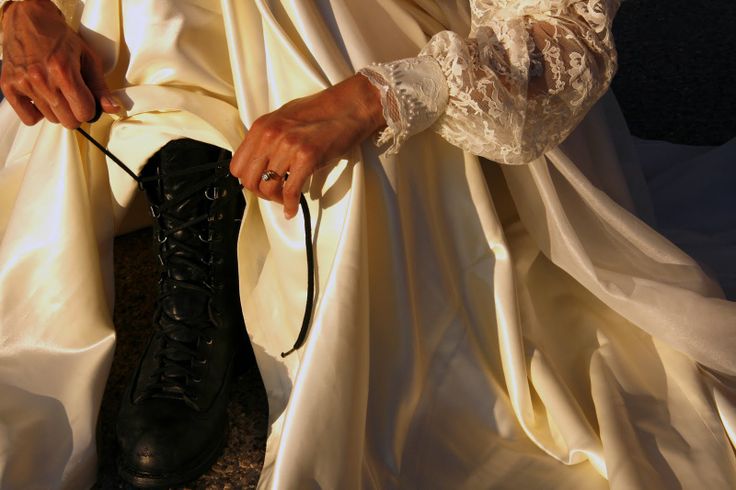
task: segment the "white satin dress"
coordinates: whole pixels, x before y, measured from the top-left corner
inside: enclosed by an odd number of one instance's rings
[[[270,428],[260,487],[277,489],[678,488],[736,489],[736,334],[736,307],[696,262],[653,229],[650,197],[625,124],[611,95],[604,95],[615,66],[609,26],[618,4],[611,0],[89,0],[68,15],[100,55],[126,111],[92,125],[91,133],[136,170],[168,140],[189,137],[235,150],[253,120],[289,101],[327,87],[372,64],[373,80],[382,87],[389,128],[381,135],[389,150],[368,143],[313,176],[308,189],[316,257],[317,295],[307,344],[283,359],[298,334],[307,285],[302,218],[285,221],[280,206],[249,197],[239,244],[242,308],[269,398]],[[85,488],[95,482],[95,421],[115,342],[112,324],[112,239],[136,190],[128,177],[72,132],[46,122],[26,129],[5,102],[0,108],[0,489]]]

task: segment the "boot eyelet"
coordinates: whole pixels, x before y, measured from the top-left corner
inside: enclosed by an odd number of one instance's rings
[[[201,233],[197,235],[199,240],[204,243],[209,243],[213,241],[213,238],[214,234],[212,230],[209,230],[207,238],[203,238]]]
[[[151,215],[154,219],[158,219],[161,215],[160,210],[157,206],[151,205],[149,208],[150,213]]]
[[[161,244],[165,243],[168,239],[168,236],[165,236],[164,234],[163,239],[161,232],[159,232],[156,238],[157,238],[158,243]]]
[[[213,187],[205,190],[205,196],[208,200],[213,201],[215,201],[219,196],[220,198],[219,190],[217,187]],[[212,191],[212,195],[210,195],[210,191]]]

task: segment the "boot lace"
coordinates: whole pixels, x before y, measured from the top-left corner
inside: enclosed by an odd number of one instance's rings
[[[305,343],[309,330],[313,309],[315,281],[315,270],[310,211],[305,197],[303,193],[300,198],[300,206],[302,210],[304,221],[305,246],[308,274],[307,295],[304,314],[299,333],[292,348],[282,353],[281,357],[285,357],[299,349]],[[76,130],[138,183],[141,190],[149,178],[137,176],[129,167],[88,133],[81,128]],[[191,404],[193,394],[175,384],[164,383],[160,381],[150,385],[151,393],[165,389],[169,392],[179,393]],[[167,373],[175,374],[175,379],[184,379],[188,381],[196,381],[197,379],[190,368],[177,362],[170,370],[160,371],[162,377]],[[201,170],[224,167],[224,172],[228,173],[227,166],[228,160],[195,166],[180,172],[184,174]],[[168,338],[176,337],[179,328],[172,325],[176,323],[181,325],[181,322],[173,322],[171,327],[161,327],[161,334]],[[176,352],[192,353],[192,357],[196,358],[196,350],[186,345]],[[193,226],[208,217],[192,219],[190,223],[184,223],[180,229]],[[174,349],[168,351],[165,347],[161,352],[167,351],[161,356],[170,357]],[[181,288],[198,287],[197,285],[187,284],[178,284]],[[98,104],[97,113],[92,122],[96,121],[102,111]],[[198,186],[193,192],[201,191],[203,186]],[[207,294],[212,294],[211,288],[204,288],[208,290]],[[164,209],[158,209],[158,214],[162,213]],[[153,181],[159,177],[151,177]],[[160,238],[165,241],[167,237]],[[212,180],[217,179],[213,175]]]
[[[153,337],[154,359],[159,365],[147,379],[141,381],[139,398],[167,398],[180,399],[193,406],[198,397],[192,386],[202,380],[197,373],[208,361],[199,353],[203,344],[210,345],[214,340],[206,332],[211,329],[221,327],[221,318],[212,306],[211,298],[219,291],[221,285],[212,283],[211,269],[215,256],[208,244],[223,239],[213,234],[211,228],[199,225],[215,220],[218,207],[215,201],[224,199],[219,196],[220,190],[215,184],[230,175],[228,168],[229,160],[218,160],[167,173],[167,178],[203,173],[205,177],[180,190],[173,199],[164,201],[160,206],[152,205],[150,209],[155,220],[154,231],[159,250],[158,257],[163,269],[159,282],[159,294],[154,319],[157,328]],[[197,316],[189,317],[185,320],[175,317],[166,306],[167,299],[183,294],[192,293],[206,300],[206,308]],[[203,192],[206,199],[212,202],[208,210],[184,221],[175,211],[181,204]],[[194,233],[198,241],[207,245],[210,253],[204,254],[186,239],[182,239],[182,231]],[[172,277],[171,270],[172,266],[191,272],[191,278]],[[141,186],[160,181],[162,177],[158,175],[138,178]]]

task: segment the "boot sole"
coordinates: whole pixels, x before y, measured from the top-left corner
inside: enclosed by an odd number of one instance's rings
[[[227,431],[212,451],[206,454],[205,458],[200,462],[175,473],[163,474],[154,474],[139,472],[134,469],[128,467],[120,460],[118,460],[118,473],[120,477],[128,483],[138,488],[164,488],[181,485],[196,479],[208,471],[217,460],[222,453],[227,440]]]

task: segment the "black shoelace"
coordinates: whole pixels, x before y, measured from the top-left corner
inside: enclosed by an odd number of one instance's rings
[[[312,241],[311,217],[305,196],[301,194],[300,199],[300,206],[303,216],[308,279],[307,284],[307,295],[304,314],[299,333],[292,348],[280,355],[285,357],[302,347],[307,338],[313,310],[315,281],[314,266],[314,257]],[[136,182],[140,190],[144,190],[144,184],[159,179],[159,175],[148,177],[139,177],[128,166],[85,131],[81,128],[76,128],[78,132],[110,159]],[[179,363],[167,363],[166,367],[162,365],[160,374],[162,379],[174,377],[189,379],[196,379],[192,370]],[[164,335],[169,339],[176,338],[178,333],[187,334],[180,329],[191,330],[188,325],[184,325],[180,320],[162,318],[160,335]],[[227,175],[229,160],[222,160],[194,166],[173,175],[180,175],[218,168],[223,169],[223,175]],[[177,231],[193,226],[207,219],[207,215],[203,215],[184,223],[179,224],[164,237],[160,236],[158,241],[172,239],[171,235]],[[159,355],[166,356],[174,355],[174,351],[188,353],[192,356],[196,356],[197,352],[190,346],[185,344],[179,345],[172,344],[170,349],[164,348]],[[213,291],[209,288],[168,278],[164,281],[170,281],[169,286],[185,288],[193,288],[205,294],[211,295]],[[217,172],[211,179],[191,189],[188,196],[201,191],[217,179],[220,172]],[[152,209],[152,213],[162,213],[166,211],[161,206],[160,210]],[[202,337],[199,341],[207,341],[212,339]],[[165,386],[153,386],[158,389]],[[178,243],[185,248],[186,244]],[[206,237],[206,239],[214,239],[214,237]],[[165,260],[166,256],[159,259]]]
[[[214,219],[217,214],[215,203],[220,192],[216,184],[229,175],[228,168],[229,160],[220,160],[187,168],[183,170],[167,172],[166,177],[171,178],[206,172],[206,176],[176,193],[176,198],[150,207],[151,215],[155,219],[154,232],[159,248],[158,259],[164,269],[159,281],[159,293],[154,322],[157,326],[152,342],[156,347],[154,358],[158,366],[141,385],[140,398],[154,397],[182,399],[191,405],[197,401],[197,394],[190,389],[193,383],[198,383],[202,380],[196,375],[197,367],[206,365],[207,359],[199,357],[198,351],[202,343],[211,344],[214,340],[207,336],[206,329],[219,326],[219,317],[212,307],[211,299],[221,285],[211,280],[210,273],[215,256],[211,249],[207,255],[180,237],[187,233],[193,235],[195,240],[208,245],[223,238],[212,235],[211,228],[205,227],[206,233],[196,230],[204,223]],[[189,317],[185,320],[173,317],[165,305],[168,299],[191,291],[201,298],[206,298],[206,309],[197,316]],[[202,193],[207,200],[212,201],[210,209],[184,221],[176,212],[180,205]],[[199,280],[188,281],[170,273],[173,267],[181,268]],[[156,183],[163,178],[158,174],[139,178],[139,184],[144,187]]]

